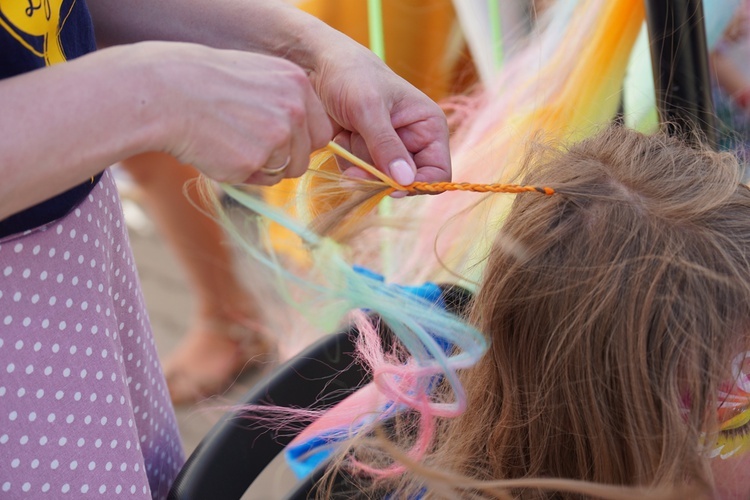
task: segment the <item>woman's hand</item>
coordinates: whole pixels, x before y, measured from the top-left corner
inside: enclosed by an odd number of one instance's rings
[[[448,146],[448,129],[445,117],[439,106],[421,92],[391,71],[370,51],[352,42],[347,44],[337,44],[323,54],[324,58],[316,65],[310,77],[328,113],[339,127],[336,131],[336,141],[347,147],[357,156],[374,161],[375,165],[400,183],[406,185],[416,181],[430,182],[449,181],[451,177],[451,167]]]
[[[139,50],[131,57],[160,62],[144,68],[148,76],[146,92],[161,115],[163,134],[158,149],[171,154],[181,161],[195,166],[215,180],[236,183],[272,184],[286,177],[300,176],[307,170],[310,151],[324,146],[332,137],[332,125],[305,72],[295,64],[279,58],[246,52],[213,49],[197,45],[166,43],[140,43],[132,47]]]

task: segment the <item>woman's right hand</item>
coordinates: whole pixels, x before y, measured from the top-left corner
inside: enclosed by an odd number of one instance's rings
[[[301,176],[306,170],[311,151],[325,146],[332,138],[333,128],[303,69],[283,59],[241,51],[219,50],[191,44],[163,42],[148,42],[129,46],[127,56],[137,72],[143,106],[151,107],[156,121],[152,148],[169,153],[182,162],[193,165],[215,180],[233,183],[273,184],[285,177]],[[278,174],[270,174],[262,170],[272,171],[286,163],[288,167]]]
[[[148,42],[109,48],[70,61],[0,80],[0,173],[0,220],[81,183],[108,166],[136,154],[152,151],[168,152],[182,162],[192,164],[214,180],[233,183],[273,184],[285,177],[299,176],[307,169],[309,152],[325,145],[333,136],[332,125],[303,70],[287,60],[245,52],[221,50],[190,44],[166,42]],[[289,158],[288,166],[275,174],[268,172],[286,163]]]

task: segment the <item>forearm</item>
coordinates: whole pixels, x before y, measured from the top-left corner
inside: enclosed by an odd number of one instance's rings
[[[58,65],[0,81],[0,131],[0,179],[0,220],[6,217],[62,192],[92,176],[116,161],[149,148],[155,133],[155,120],[149,114],[149,95],[140,92],[133,75],[121,68],[126,68],[126,54],[114,53],[123,64],[112,64],[111,53],[91,54],[66,64]],[[117,82],[120,88],[113,88],[112,82]],[[141,71],[137,78],[145,78]]]
[[[315,70],[327,50],[356,43],[314,17],[285,2],[277,0],[105,0],[89,0],[88,4],[95,22],[98,41],[104,46],[146,40],[164,40],[193,42],[215,47],[251,51],[285,58],[309,70]]]

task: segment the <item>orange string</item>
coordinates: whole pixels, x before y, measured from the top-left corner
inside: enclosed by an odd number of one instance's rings
[[[421,182],[416,182],[404,187],[407,192],[418,194],[427,193],[440,193],[448,191],[468,191],[482,193],[516,193],[535,192],[547,195],[551,195],[555,194],[555,190],[548,187],[541,187],[513,184],[480,184],[461,182],[462,183],[446,182],[429,183]]]

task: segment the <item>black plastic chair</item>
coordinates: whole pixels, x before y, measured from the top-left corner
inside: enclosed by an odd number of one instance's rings
[[[242,409],[226,414],[208,433],[190,456],[178,475],[169,493],[169,500],[191,500],[195,499],[232,500],[239,499],[271,461],[291,442],[295,435],[291,430],[278,433],[263,427]],[[237,403],[238,409],[245,405],[272,405],[287,407],[318,409],[333,406],[370,380],[367,371],[355,361],[355,345],[358,332],[352,328],[320,340],[281,366],[251,390]],[[463,288],[452,286],[442,286],[442,297],[448,310],[461,314],[470,300],[472,294]],[[299,482],[286,498],[290,500],[307,498],[325,469],[324,464],[308,478]],[[383,342],[391,342],[390,333],[381,328]]]

